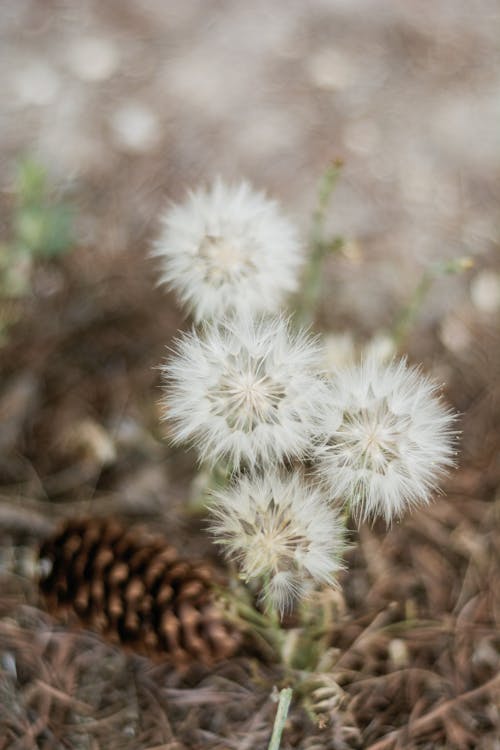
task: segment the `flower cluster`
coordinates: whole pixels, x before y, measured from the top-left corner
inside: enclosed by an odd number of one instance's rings
[[[245,580],[261,587],[261,598],[283,612],[315,584],[333,585],[345,547],[344,518],[350,514],[359,520],[382,517],[388,524],[411,508],[428,503],[440,477],[453,465],[454,415],[442,402],[435,384],[404,361],[389,360],[373,350],[358,362],[328,368],[325,346],[306,332],[294,329],[290,321],[275,313],[286,293],[296,289],[302,258],[295,230],[282,216],[276,205],[244,183],[231,189],[218,180],[210,190],[193,192],[185,205],[174,206],[164,218],[164,229],[156,248],[163,261],[163,280],[176,290],[198,325],[178,340],[175,353],[164,367],[165,386],[164,417],[169,421],[173,442],[194,445],[201,461],[213,466],[223,463],[227,474],[233,477],[228,486],[214,494],[211,510],[213,535],[231,558],[235,559]]]

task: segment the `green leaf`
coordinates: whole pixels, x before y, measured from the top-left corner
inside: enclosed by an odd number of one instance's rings
[[[39,203],[45,199],[47,191],[47,175],[46,170],[43,165],[31,158],[25,158],[19,164],[16,183],[16,191],[19,197],[20,204],[23,206]]]
[[[72,210],[67,206],[63,204],[52,206],[33,206],[22,208],[17,214],[14,221],[14,228],[16,239],[16,245],[24,252],[44,257],[52,257],[63,253],[68,250],[72,243]]]

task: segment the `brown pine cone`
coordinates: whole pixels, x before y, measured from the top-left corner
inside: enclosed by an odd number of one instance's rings
[[[74,611],[85,625],[138,652],[153,657],[166,658],[177,666],[183,666],[194,660],[209,664],[232,655],[239,645],[239,635],[224,617],[222,609],[216,602],[212,586],[215,579],[214,571],[207,565],[180,559],[175,549],[160,537],[151,535],[141,529],[126,529],[114,519],[84,519],[65,522],[52,538],[43,543],[39,552],[41,573],[40,587],[49,611],[57,616],[66,615]]]

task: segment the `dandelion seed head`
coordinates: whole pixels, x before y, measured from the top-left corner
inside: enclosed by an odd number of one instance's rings
[[[243,579],[265,581],[264,595],[282,614],[314,583],[334,585],[335,575],[342,568],[341,557],[345,548],[344,527],[337,511],[328,505],[320,488],[306,485],[300,475],[294,474],[284,477],[274,471],[262,477],[242,477],[236,485],[215,494],[215,502],[211,509],[213,518],[212,531],[217,542],[224,546],[227,555],[238,562]]]
[[[444,405],[437,392],[437,386],[416,368],[407,366],[405,360],[385,364],[372,357],[364,360],[360,365],[347,368],[338,372],[332,382],[332,398],[325,412],[325,442],[318,452],[318,470],[333,497],[345,500],[359,519],[381,516],[389,523],[414,506],[428,503],[440,477],[453,465],[455,434],[454,427],[455,415]]]
[[[214,464],[223,457],[237,466],[241,463],[268,465],[290,457],[303,455],[309,450],[320,423],[323,404],[328,395],[328,387],[317,374],[321,361],[321,350],[316,342],[305,333],[292,332],[283,318],[255,318],[242,316],[219,323],[205,325],[201,335],[195,332],[185,335],[179,342],[177,351],[164,368],[167,383],[165,412],[170,421],[174,440],[179,443],[187,442],[197,447],[201,460]]]
[[[274,312],[279,308],[285,296],[296,289],[298,276],[303,260],[303,253],[294,227],[281,212],[277,204],[245,182],[235,185],[227,185],[218,178],[209,189],[200,188],[190,193],[186,201],[172,206],[162,217],[162,230],[155,247],[155,255],[161,259],[161,281],[176,291],[182,303],[193,315],[196,321],[220,317],[233,311],[248,310],[253,313]]]

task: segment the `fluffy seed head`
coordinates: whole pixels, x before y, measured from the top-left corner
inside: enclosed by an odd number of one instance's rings
[[[198,449],[201,459],[213,463],[224,457],[237,466],[242,462],[251,466],[258,464],[267,465],[286,458],[305,454],[318,430],[323,404],[328,395],[328,388],[317,374],[321,361],[321,348],[307,334],[291,332],[286,321],[281,318],[259,319],[243,316],[223,321],[220,325],[206,324],[201,334],[193,332],[180,339],[176,353],[164,368],[167,382],[165,417],[171,421],[174,441],[178,443],[190,442]]]
[[[208,189],[201,188],[190,193],[185,203],[172,206],[162,218],[162,231],[155,248],[155,253],[162,261],[161,281],[176,291],[181,301],[198,322],[208,318],[219,318],[225,314],[242,309],[254,313],[278,310],[285,295],[297,289],[298,274],[303,261],[303,255],[294,226],[282,215],[277,204],[262,193],[254,191],[246,181],[229,187],[219,179]]]
[[[264,582],[263,596],[282,613],[315,582],[333,585],[335,574],[342,568],[341,557],[345,549],[343,525],[337,511],[328,505],[320,488],[305,485],[299,475],[294,474],[284,477],[272,472],[262,477],[242,477],[238,484],[215,495],[215,503],[210,510],[213,516],[212,531],[217,542],[223,545],[228,556],[238,561],[243,579]]]
[[[438,387],[416,368],[409,367],[404,360],[386,365],[371,356],[360,364],[339,371],[333,381],[332,395],[325,413],[325,442],[318,452],[318,469],[332,496],[348,503],[356,516],[362,519],[381,515],[388,523],[413,506],[428,503],[440,477],[453,464],[455,433],[453,428],[455,416],[441,401],[437,393]]]

